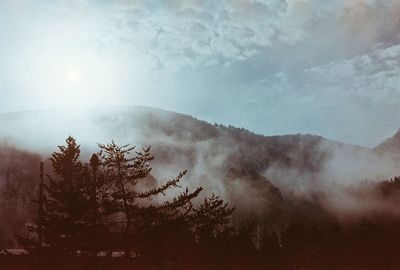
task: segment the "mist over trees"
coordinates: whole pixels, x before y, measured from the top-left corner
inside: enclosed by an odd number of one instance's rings
[[[52,154],[51,161],[53,172],[42,187],[44,191],[40,193],[44,197],[38,198],[40,203],[33,223],[28,229],[31,235],[27,237],[19,237],[20,244],[32,254],[40,256],[75,256],[84,254],[94,256],[101,252],[110,254],[114,251],[122,251],[125,257],[139,257],[162,264],[168,260],[179,260],[183,253],[191,252],[195,254],[209,253],[215,246],[224,247],[234,238],[235,234],[230,222],[230,217],[234,209],[214,194],[195,205],[193,201],[202,191],[201,186],[191,191],[187,188],[182,190],[176,195],[166,195],[172,189],[181,190],[181,181],[187,171],[179,172],[177,176],[161,184],[156,183],[150,176],[151,169],[150,161],[154,160],[149,147],[134,152],[135,147],[127,145],[120,146],[113,142],[99,146],[99,153],[93,154],[88,164],[80,161],[80,147],[72,137],[68,137],[63,145]]]
[[[163,114],[150,109],[136,116],[129,110],[99,117],[97,121],[115,133],[107,133],[105,137],[117,134],[118,141],[129,133],[141,145],[151,144],[152,148],[139,149],[113,142],[101,145],[96,149],[81,146],[71,137],[45,163],[45,200],[42,226],[38,226],[39,165],[41,156],[4,144],[0,148],[0,183],[1,195],[0,246],[5,249],[25,247],[34,254],[67,254],[79,261],[88,259],[92,264],[102,256],[115,256],[116,251],[130,260],[121,269],[134,265],[139,268],[150,261],[161,270],[172,264],[186,270],[195,264],[204,269],[211,265],[217,269],[291,269],[398,269],[399,261],[394,252],[400,248],[398,193],[396,136],[373,149],[336,143],[314,135],[261,136],[242,129],[209,124],[187,116]],[[0,257],[0,263],[10,260],[5,269],[12,267],[13,256]],[[41,248],[38,239],[39,227],[42,239]],[[180,172],[176,168],[189,169]]]
[[[14,235],[17,233],[22,233],[25,229],[25,224],[32,216],[35,210],[32,200],[36,199],[38,184],[38,179],[34,176],[38,174],[40,156],[29,152],[20,150],[13,146],[6,143],[0,143],[0,249],[12,247],[17,244]]]

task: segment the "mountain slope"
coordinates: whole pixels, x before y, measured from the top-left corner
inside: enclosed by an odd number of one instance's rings
[[[398,160],[400,157],[400,128],[393,136],[387,139],[382,142],[377,146],[373,149],[377,152],[381,154],[387,154],[397,158]]]
[[[0,138],[5,138],[23,148],[42,152],[48,154],[56,148],[69,135],[75,136],[82,145],[87,158],[96,148],[96,143],[105,143],[113,139],[122,144],[129,143],[140,146],[151,145],[156,158],[154,165],[162,169],[154,170],[160,176],[175,172],[179,168],[187,168],[195,179],[209,178],[221,179],[229,169],[252,171],[270,178],[276,184],[286,181],[321,181],[322,178],[334,181],[353,179],[356,181],[364,179],[384,178],[396,174],[397,170],[390,159],[382,159],[376,150],[337,142],[313,135],[302,135],[268,136],[258,135],[244,129],[208,123],[189,116],[153,108],[136,106],[118,107],[79,109],[72,108],[46,111],[10,113],[0,115]],[[211,189],[218,188],[216,184],[209,180]]]
[[[189,116],[147,107],[132,106],[130,107],[113,107],[78,110],[74,109],[10,113],[0,115],[0,139],[9,142],[0,144],[0,192],[4,192],[7,176],[11,170],[16,173],[10,177],[25,191],[21,195],[35,196],[35,188],[39,159],[45,159],[61,144],[68,135],[73,135],[82,146],[82,160],[87,161],[93,152],[98,150],[95,143],[104,143],[114,140],[120,144],[131,143],[139,147],[150,145],[155,156],[152,173],[154,181],[164,181],[176,175],[179,170],[188,169],[182,185],[192,188],[200,186],[204,188],[202,197],[214,193],[227,200],[236,207],[234,218],[238,224],[244,220],[263,220],[275,224],[284,224],[290,219],[302,215],[329,220],[331,211],[343,210],[342,201],[350,201],[353,208],[371,204],[371,198],[367,196],[359,198],[348,194],[343,188],[357,183],[362,180],[384,180],[400,174],[396,161],[393,157],[397,152],[400,135],[397,134],[374,149],[345,144],[313,135],[302,135],[268,136],[258,135],[244,129],[208,123]],[[33,210],[30,205],[20,219],[0,225],[0,234],[11,235],[13,226],[23,229],[23,222],[27,221]],[[7,217],[9,212],[0,209],[0,217]],[[41,157],[30,152],[41,153]],[[51,170],[46,165],[46,173]],[[3,233],[1,228],[9,228]]]

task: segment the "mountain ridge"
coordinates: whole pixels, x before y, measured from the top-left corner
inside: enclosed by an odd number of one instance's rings
[[[246,129],[223,125],[200,120],[192,116],[146,106],[111,106],[104,108],[91,107],[82,109],[72,108],[53,109],[44,111],[14,112],[0,115],[0,138],[9,140],[20,148],[43,153],[50,153],[69,135],[76,136],[86,153],[94,150],[97,143],[103,143],[114,140],[121,144],[134,143],[139,146],[151,145],[156,155],[156,162],[164,166],[168,163],[173,164],[180,168],[192,168],[196,172],[201,173],[203,167],[225,171],[233,167],[237,167],[271,177],[276,177],[276,171],[286,171],[290,170],[301,177],[315,178],[329,170],[336,174],[334,166],[346,159],[352,160],[365,160],[365,164],[358,161],[357,169],[371,171],[376,168],[370,164],[381,164],[380,158],[386,151],[378,151],[379,146],[372,148],[349,144],[325,138],[319,135],[305,134],[294,134],[269,136],[255,133]],[[376,170],[387,170],[386,159]],[[394,171],[391,167],[387,174],[391,176]],[[375,177],[386,177],[386,174],[379,174]],[[270,174],[272,167],[275,173]],[[366,173],[359,177],[367,177]],[[394,147],[389,147],[395,153]],[[338,175],[334,177],[344,177]]]
[[[106,143],[114,139],[118,144],[133,143],[139,147],[150,145],[155,158],[152,163],[154,181],[164,182],[174,176],[180,170],[188,169],[183,187],[193,188],[201,186],[205,195],[214,193],[237,206],[236,215],[239,222],[256,218],[271,219],[275,223],[286,222],[288,217],[295,216],[309,207],[310,202],[318,206],[315,211],[322,216],[324,211],[335,211],[340,208],[343,197],[351,198],[353,205],[348,207],[356,212],[358,206],[366,203],[365,197],[350,196],[345,188],[359,185],[366,179],[374,181],[384,180],[400,174],[397,160],[384,151],[330,140],[318,135],[300,134],[267,136],[258,134],[242,128],[209,123],[191,116],[149,107],[130,106],[105,109],[93,108],[79,111],[57,110],[0,114],[0,156],[9,158],[0,160],[0,188],[5,187],[6,179],[11,167],[17,164],[15,179],[20,179],[19,187],[34,198],[35,194],[31,184],[38,182],[38,162],[45,159],[63,143],[67,135],[73,135],[81,145],[83,162],[87,162],[92,154],[98,151],[96,143]],[[45,172],[51,172],[51,164],[45,164]],[[41,156],[29,154],[32,152],[40,153]],[[392,151],[396,153],[395,147],[390,147]]]
[[[185,117],[198,122],[227,129],[236,129],[257,137],[270,138],[289,138],[294,136],[307,137],[313,137],[325,140],[339,145],[372,149],[376,148],[391,137],[388,136],[388,138],[377,145],[371,147],[358,145],[356,144],[344,142],[319,135],[308,133],[295,133],[276,135],[261,134],[242,127],[237,127],[233,125],[227,125],[209,122],[210,121],[203,120],[188,114],[177,112],[165,109],[142,105],[128,105],[120,106],[111,104],[107,110],[96,108],[98,107],[92,106],[87,108],[77,107],[70,107],[52,108],[44,110],[29,110],[13,111],[0,113],[0,121],[4,120],[4,118],[21,116],[25,115],[54,113],[56,114],[61,112],[65,115],[66,112],[71,112],[73,116],[75,114],[87,113],[91,111],[108,111],[112,113],[131,112],[141,110],[147,113],[158,113],[168,114],[171,116]],[[397,133],[400,137],[400,127]]]

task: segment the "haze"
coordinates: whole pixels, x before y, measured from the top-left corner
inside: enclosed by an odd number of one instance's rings
[[[0,112],[44,109],[71,106],[106,106],[101,104],[127,105],[132,104],[151,106],[188,114],[208,121],[234,125],[267,135],[295,133],[311,133],[346,142],[372,146],[393,134],[400,126],[398,107],[400,100],[400,2],[396,0],[370,1],[366,0],[348,1],[288,0],[170,1],[88,1],[35,1],[31,0],[8,1],[0,1]]]

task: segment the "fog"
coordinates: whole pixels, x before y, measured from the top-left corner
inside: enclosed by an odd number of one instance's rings
[[[129,143],[139,148],[151,145],[155,157],[152,174],[158,181],[163,182],[177,175],[179,171],[188,169],[188,173],[183,180],[183,187],[195,188],[201,185],[204,189],[200,198],[214,193],[236,205],[240,215],[266,216],[279,205],[284,203],[281,193],[301,200],[304,199],[313,201],[317,198],[318,204],[335,213],[354,212],[363,212],[377,208],[382,209],[387,206],[386,202],[380,202],[368,188],[362,195],[348,191],[353,188],[359,190],[363,181],[377,182],[400,174],[396,159],[391,155],[379,153],[373,149],[320,139],[310,145],[302,137],[289,143],[291,139],[282,137],[273,142],[274,137],[256,137],[243,131],[210,125],[190,117],[147,107],[115,107],[111,106],[106,109],[94,108],[78,109],[73,107],[64,109],[13,113],[0,115],[0,135],[7,143],[41,155],[44,160],[62,144],[67,136],[71,135],[76,138],[82,149],[82,160],[87,162],[91,154],[98,151],[97,143],[106,143],[114,140],[121,145]],[[258,146],[253,144],[253,140],[272,141],[263,143],[275,151],[270,152],[266,147],[265,153],[257,151]],[[304,164],[316,164],[314,169]],[[272,155],[265,162],[264,156]]]

